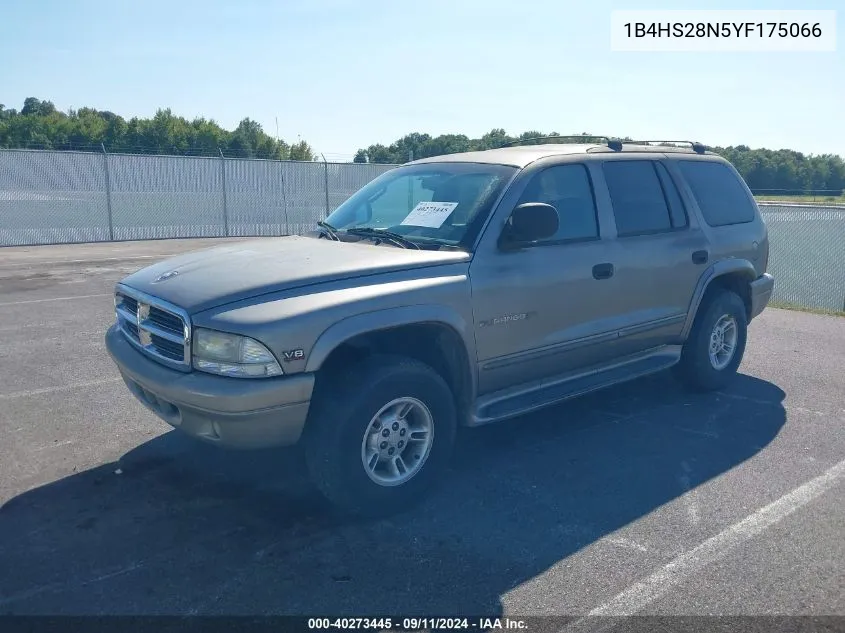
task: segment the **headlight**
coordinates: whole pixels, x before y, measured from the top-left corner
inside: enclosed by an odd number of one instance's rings
[[[194,329],[193,355],[193,364],[196,369],[221,375],[246,378],[279,376],[283,373],[278,361],[266,347],[257,341],[247,337],[200,328]]]

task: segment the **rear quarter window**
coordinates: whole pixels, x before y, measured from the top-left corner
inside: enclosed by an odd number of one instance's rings
[[[724,164],[717,162],[679,160],[678,167],[689,185],[707,224],[714,227],[751,222],[755,217],[755,207],[744,185],[734,171]]]

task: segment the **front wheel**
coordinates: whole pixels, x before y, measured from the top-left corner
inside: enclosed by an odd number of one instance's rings
[[[345,511],[358,515],[377,516],[390,514],[419,503],[442,473],[450,457],[457,425],[453,395],[442,377],[430,367],[411,358],[379,355],[368,358],[322,384],[315,396],[306,429],[305,444],[306,459],[313,481],[328,500]]]
[[[683,382],[695,390],[710,391],[725,387],[735,375],[744,355],[747,335],[747,318],[745,306],[742,300],[736,293],[728,291],[718,291],[708,297],[699,310],[689,336],[683,347],[681,359],[677,367],[677,373]]]

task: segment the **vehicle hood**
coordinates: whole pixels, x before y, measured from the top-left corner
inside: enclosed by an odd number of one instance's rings
[[[289,290],[309,285],[434,265],[467,261],[470,256],[466,252],[405,249],[388,246],[376,246],[371,242],[348,243],[300,236],[287,236],[254,240],[196,251],[164,260],[140,270],[123,279],[121,283],[147,294],[163,299],[194,313],[263,294]],[[176,275],[157,281],[158,277],[176,271]]]

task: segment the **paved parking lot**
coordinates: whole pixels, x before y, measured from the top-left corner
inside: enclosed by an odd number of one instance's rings
[[[770,309],[751,325],[747,354],[736,384],[723,393],[691,396],[665,375],[648,378],[520,419],[462,433],[447,482],[424,505],[407,514],[378,522],[344,522],[328,512],[306,483],[298,452],[230,453],[183,439],[129,396],[103,346],[103,334],[113,318],[111,288],[123,275],[166,255],[208,245],[207,240],[0,249],[0,614],[356,614],[441,615],[468,613],[489,615],[682,614],[845,614],[845,319]]]

